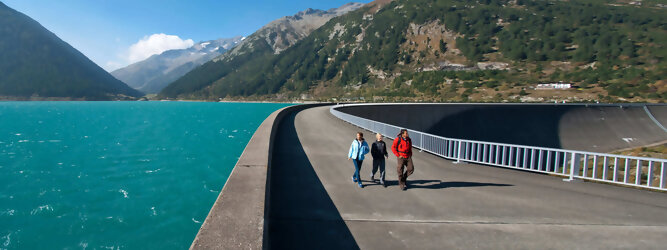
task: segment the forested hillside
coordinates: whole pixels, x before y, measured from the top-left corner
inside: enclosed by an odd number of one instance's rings
[[[107,100],[114,99],[126,99],[143,95],[112,76],[75,49],[29,17],[12,9],[0,2],[0,99],[46,99],[50,98],[63,99]]]
[[[193,70],[171,84],[162,91],[160,95],[171,97],[180,96],[192,99],[201,99],[200,94],[209,90],[213,82],[238,70],[257,64],[262,63],[289,48],[329,21],[330,19],[358,9],[364,4],[350,3],[337,8],[325,11],[321,10],[308,9],[291,16],[287,16],[276,20],[266,25],[251,35],[235,48],[213,60]],[[252,95],[252,88],[244,91],[244,95]],[[271,92],[266,89],[261,92]],[[260,86],[257,88],[264,88],[267,86]]]
[[[312,99],[388,100],[459,101],[663,101],[667,98],[667,71],[665,42],[667,38],[667,9],[649,0],[639,6],[623,1],[509,1],[497,0],[467,1],[445,0],[396,0],[383,2],[374,2],[361,9],[333,19],[290,48],[279,54],[265,53],[257,55],[247,54],[238,60],[252,60],[252,64],[230,62],[226,75],[206,75],[216,69],[213,64],[199,70],[195,77],[202,79],[196,88],[164,93],[165,97],[212,99],[222,98],[283,99],[303,98]],[[536,84],[561,81],[572,84],[573,88],[565,90],[536,90]]]

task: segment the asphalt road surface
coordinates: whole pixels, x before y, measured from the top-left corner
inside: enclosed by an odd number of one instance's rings
[[[356,132],[362,130],[331,116],[328,107],[317,107],[304,110],[286,118],[279,127],[269,173],[265,243],[269,248],[302,249],[576,249],[664,249],[667,244],[667,194],[588,182],[565,182],[559,177],[473,164],[458,164],[427,153],[414,150],[415,173],[408,179],[409,190],[401,191],[397,184],[396,159],[392,154],[387,161],[387,188],[370,181],[371,155],[363,162],[362,172],[365,188],[360,188],[350,180],[354,169],[346,155]],[[369,144],[376,139],[369,131],[363,131]]]

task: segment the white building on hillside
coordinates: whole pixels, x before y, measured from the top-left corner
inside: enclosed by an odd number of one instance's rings
[[[573,86],[569,83],[558,82],[558,83],[539,84],[537,85],[536,89],[543,90],[562,89],[568,89],[572,87]]]

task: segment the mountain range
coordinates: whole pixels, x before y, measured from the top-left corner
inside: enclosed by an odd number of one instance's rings
[[[226,76],[230,73],[254,64],[262,63],[263,60],[280,54],[301,40],[307,37],[315,30],[326,23],[331,19],[361,8],[364,4],[358,3],[351,3],[325,11],[321,10],[309,9],[300,12],[292,16],[287,16],[274,21],[266,25],[255,32],[233,49],[206,63],[194,69],[161,91],[161,95],[174,97],[185,93],[197,99],[198,94],[190,94],[210,91],[203,88],[211,87],[211,83]],[[252,88],[265,88],[269,86],[256,85]],[[254,89],[248,89],[245,94],[249,94]],[[234,84],[244,84],[244,82],[238,82]]]
[[[201,42],[187,49],[167,51],[109,74],[34,20],[0,3],[0,99],[75,99],[92,100],[131,99],[144,95],[121,81],[147,93],[158,93],[158,98],[210,100],[350,100],[464,102],[551,102],[555,101],[662,102],[667,99],[667,47],[667,26],[664,20],[665,5],[653,0],[634,2],[623,0],[538,1],[526,0],[377,0],[367,4],[352,3],[326,11],[310,9],[273,21],[246,38],[239,37]],[[543,83],[558,83],[569,88],[554,89]]]
[[[11,8],[0,2],[0,99],[20,100],[65,99],[99,100],[126,99],[142,96],[143,94],[115,78],[81,53],[49,31],[33,19]]]
[[[293,36],[269,26],[255,33],[234,49],[194,69],[165,88],[158,96],[165,98],[216,100],[221,99],[267,99],[280,100],[341,98],[345,100],[434,101],[661,101],[667,100],[666,55],[667,30],[664,20],[664,6],[648,3],[641,6],[624,1],[599,1],[595,0],[567,1],[493,0],[474,1],[452,0],[378,0],[343,15],[337,15],[304,36]],[[536,88],[538,83],[569,83],[572,89],[551,91]],[[286,36],[288,42],[281,47]]]
[[[185,49],[168,50],[160,54],[154,55],[144,60],[111,72],[113,76],[129,85],[129,86],[148,94],[152,94],[157,93],[169,84],[193,69],[233,48],[246,37],[237,36],[233,38],[220,39],[201,42]]]

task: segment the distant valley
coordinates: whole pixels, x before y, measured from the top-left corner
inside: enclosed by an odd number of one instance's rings
[[[200,42],[189,48],[176,50],[169,50],[157,55],[153,55],[145,60],[135,63],[123,68],[111,72],[112,75],[132,87],[147,94],[154,94],[159,92],[169,84],[187,73],[193,69],[233,48],[245,38],[238,35],[238,37]]]
[[[134,100],[148,93],[154,99],[219,101],[224,100],[426,102],[664,102],[667,98],[667,47],[666,5],[654,0],[636,1],[619,0],[607,1],[592,0],[570,1],[490,0],[472,2],[459,0],[377,0],[367,4],[351,3],[328,10],[309,9],[272,21],[248,36],[202,41],[187,49],[168,50],[123,68],[108,73],[32,19],[0,3],[0,84],[0,98],[14,100],[70,99],[75,100]]]

